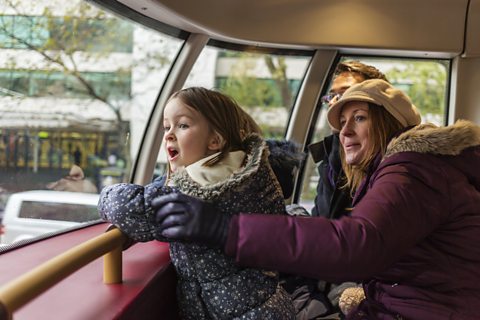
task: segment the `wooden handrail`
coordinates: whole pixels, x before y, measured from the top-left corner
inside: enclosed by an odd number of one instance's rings
[[[65,252],[49,260],[30,271],[0,287],[0,319],[11,319],[13,312],[14,312],[60,281],[89,263],[104,255],[104,284],[118,283],[122,281],[122,248],[128,239],[119,229],[113,228],[107,232],[76,246]]]

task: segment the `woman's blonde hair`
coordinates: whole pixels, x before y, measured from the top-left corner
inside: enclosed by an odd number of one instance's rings
[[[246,136],[251,133],[256,133],[261,135],[261,129],[251,117],[230,97],[217,91],[211,90],[201,87],[190,87],[175,92],[169,99],[169,101],[175,98],[179,99],[185,104],[202,114],[207,120],[213,131],[220,135],[224,142],[219,155],[213,158],[204,164],[206,166],[213,166],[225,157],[227,153],[232,151],[243,150],[243,141]]]
[[[390,140],[395,134],[405,127],[397,120],[383,107],[368,102],[369,107],[368,111],[369,125],[368,130],[369,148],[366,152],[365,158],[361,160],[359,164],[354,165],[350,165],[345,162],[345,154],[343,148],[340,148],[343,169],[345,173],[346,182],[345,187],[350,189],[352,196],[358,188],[365,177],[371,164],[378,154],[384,155]]]

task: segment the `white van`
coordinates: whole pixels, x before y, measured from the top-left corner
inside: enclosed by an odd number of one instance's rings
[[[43,190],[35,190],[15,193],[10,196],[6,204],[2,223],[4,232],[0,242],[7,244],[35,237],[47,233],[71,227],[83,222],[93,221],[99,219],[97,205],[100,195],[91,193],[71,192]]]

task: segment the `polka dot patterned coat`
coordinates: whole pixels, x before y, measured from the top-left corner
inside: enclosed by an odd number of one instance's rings
[[[166,193],[179,191],[212,202],[222,214],[231,214],[248,212],[285,214],[284,200],[280,187],[268,162],[268,151],[263,140],[257,136],[251,136],[244,141],[247,155],[243,166],[224,181],[206,186],[201,186],[191,179],[184,170],[171,176],[174,188],[165,186],[157,181],[144,187],[130,184],[119,184],[104,188],[100,196],[99,210],[102,217],[118,227],[136,241],[165,240],[156,233],[154,214],[150,204],[155,197]],[[220,250],[194,244],[170,242],[170,254],[178,276],[177,295],[182,319],[265,319],[278,320],[295,318],[294,308],[290,297],[279,285],[278,272],[240,267]]]

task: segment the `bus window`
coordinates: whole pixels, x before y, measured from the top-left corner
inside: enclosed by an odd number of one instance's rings
[[[184,87],[197,86],[216,89],[230,96],[256,120],[266,138],[283,138],[285,134],[289,116],[311,57],[311,52],[297,52],[293,51],[286,54],[281,52],[265,53],[229,50],[208,45],[202,52],[193,67]],[[157,167],[165,168],[166,160],[165,152],[161,149]]]
[[[185,86],[203,86],[217,89],[235,99],[242,107],[248,111],[259,124],[266,137],[282,138],[285,134],[288,118],[310,60],[312,56],[299,53],[290,54],[237,51],[229,50],[211,46],[207,46],[194,66]]]
[[[410,97],[421,113],[422,118],[422,122],[429,122],[439,125],[445,125],[447,120],[447,90],[450,66],[450,61],[446,60],[389,58],[369,57],[344,56],[339,61],[353,60],[357,60],[363,63],[374,66],[385,74],[388,80],[396,87],[402,90]],[[316,194],[316,188],[319,178],[318,172],[312,159],[309,155],[304,169],[303,180],[300,198],[300,203],[304,206],[311,212]],[[315,142],[322,140],[326,136],[332,133],[326,119],[326,112],[329,105],[323,104],[319,113],[313,134],[310,141]]]
[[[141,26],[80,1],[68,2],[33,2],[26,0],[19,0],[1,3],[0,26],[0,114],[0,217],[11,194],[29,190],[47,190],[98,193],[105,185],[125,181],[129,176],[132,159],[136,157],[145,125],[162,84],[174,59],[184,40]],[[54,213],[57,220],[63,220],[60,216],[66,208],[60,207],[62,212]],[[83,214],[90,219],[89,210]]]

